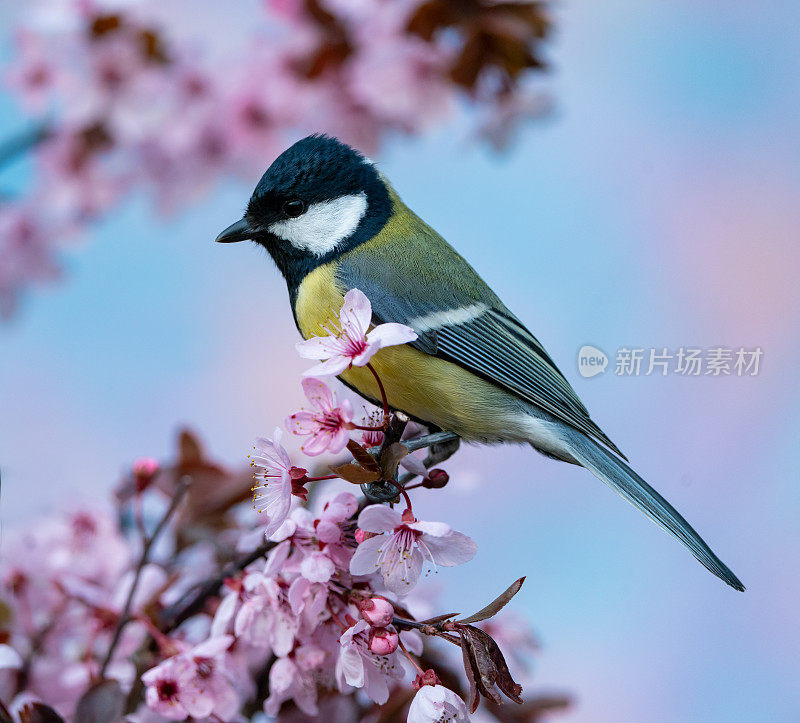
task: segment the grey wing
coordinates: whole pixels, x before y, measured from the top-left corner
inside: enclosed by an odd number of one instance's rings
[[[341,283],[348,288],[360,288],[371,300],[375,322],[397,322],[412,326],[420,336],[412,345],[422,351],[451,361],[504,388],[600,442],[624,459],[624,455],[595,423],[573,389],[540,343],[502,303],[469,265],[448,246],[446,250],[452,253],[446,273],[428,273],[431,269],[408,269],[408,276],[398,269],[396,257],[381,265],[363,258],[342,259],[337,274]],[[404,283],[410,278],[414,279],[412,284]]]

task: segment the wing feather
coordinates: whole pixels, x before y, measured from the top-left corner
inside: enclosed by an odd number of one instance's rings
[[[496,309],[490,309],[471,322],[442,327],[436,331],[436,344],[437,354],[473,371],[510,390],[599,441],[624,458],[621,452],[593,421],[570,385],[548,358],[543,358],[538,343],[521,335],[511,335],[500,320],[501,314]]]
[[[574,390],[537,339],[505,306],[465,260],[431,229],[417,219],[416,233],[406,237],[404,253],[399,253],[394,245],[365,244],[344,255],[337,263],[336,277],[345,289],[360,288],[371,301],[375,323],[396,322],[414,326],[414,319],[426,319],[413,346],[426,353],[444,358],[493,382],[593,438],[624,458],[621,452],[592,420]],[[464,319],[463,310],[485,307],[483,313]],[[431,328],[428,322],[432,315],[443,318],[440,326]]]

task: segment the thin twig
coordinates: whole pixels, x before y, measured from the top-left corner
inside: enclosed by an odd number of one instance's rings
[[[43,122],[33,127],[20,132],[15,135],[0,142],[0,168],[13,161],[19,156],[28,151],[47,139],[51,132],[50,126]]]
[[[226,579],[232,577],[253,562],[268,553],[277,543],[267,540],[250,552],[243,555],[225,566],[219,574],[199,587],[187,600],[180,602],[165,610],[162,616],[162,630],[166,633],[170,632],[187,619],[202,610],[207,599],[216,594]]]
[[[150,536],[144,540],[141,556],[134,575],[130,589],[118,621],[109,647],[99,672],[99,678],[102,680],[126,625],[132,619],[130,614],[136,589],[144,567],[149,560],[149,554],[154,543],[177,508],[191,482],[190,480],[181,480],[169,507]]]
[[[367,363],[366,366],[375,378],[380,392],[384,416],[384,427],[388,426],[389,418],[389,407],[386,393],[384,387],[380,378],[376,371],[370,363]]]
[[[399,442],[403,445],[411,452],[428,447],[438,443],[454,440],[458,438],[457,434],[450,432],[438,432],[428,435]],[[378,446],[368,449],[370,453],[375,454],[379,452],[381,448]]]

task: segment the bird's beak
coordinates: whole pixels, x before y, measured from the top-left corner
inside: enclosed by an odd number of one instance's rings
[[[221,243],[227,243],[238,242],[251,239],[252,232],[246,220],[242,219],[224,229],[216,238],[215,241]]]

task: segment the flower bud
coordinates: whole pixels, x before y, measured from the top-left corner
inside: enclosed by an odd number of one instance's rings
[[[427,669],[424,673],[417,675],[412,684],[413,690],[418,690],[424,686],[432,686],[441,685],[441,682],[433,669]]]
[[[360,607],[362,616],[371,626],[380,628],[388,626],[391,622],[394,615],[394,610],[392,604],[383,598],[373,597],[363,602]]]
[[[369,647],[371,651],[377,655],[388,655],[397,650],[399,643],[399,636],[397,632],[386,628],[373,628],[370,633],[369,642]]]
[[[428,471],[428,477],[423,481],[422,486],[431,489],[436,489],[444,487],[449,482],[449,475],[445,470],[438,468]]]
[[[142,491],[149,486],[158,471],[159,467],[158,461],[152,458],[139,458],[132,464],[132,471],[136,485],[137,491]]]
[[[373,537],[377,536],[378,533],[369,532],[359,528],[355,532],[355,539],[358,545],[359,544]]]

